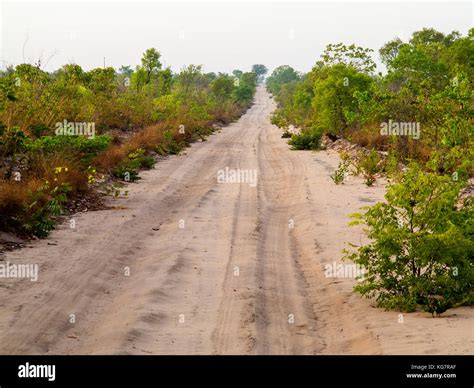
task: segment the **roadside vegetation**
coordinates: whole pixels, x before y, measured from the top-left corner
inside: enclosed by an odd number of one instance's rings
[[[84,71],[78,64],[68,64],[52,73],[42,71],[40,65],[22,64],[0,73],[0,231],[44,237],[53,229],[57,215],[67,212],[67,204],[74,199],[86,197],[96,190],[98,183],[114,180],[133,181],[139,178],[139,169],[152,167],[159,155],[178,154],[193,141],[203,140],[217,128],[236,120],[252,104],[258,74],[236,70],[233,75],[204,73],[200,66],[191,65],[176,73],[162,66],[159,52],[152,48],[143,53],[140,65],[133,70],[130,66],[123,66],[117,71],[110,67]]]
[[[439,315],[450,307],[473,303],[474,299],[474,212],[472,193],[472,179],[474,175],[474,98],[474,28],[465,37],[455,31],[447,35],[427,27],[414,33],[406,43],[397,38],[380,47],[379,55],[387,70],[385,74],[377,73],[372,57],[372,50],[342,43],[330,44],[309,73],[302,74],[287,66],[279,66],[267,79],[267,89],[273,94],[278,106],[272,118],[273,123],[283,128],[285,137],[289,126],[298,127],[299,133],[290,135],[289,144],[295,149],[319,149],[323,135],[332,140],[344,139],[361,146],[363,151],[351,160],[344,156],[340,165],[331,177],[336,184],[343,184],[348,173],[363,174],[366,186],[372,186],[381,173],[389,180],[385,202],[366,208],[364,213],[355,214],[353,224],[364,225],[372,242],[366,245],[353,247],[345,253],[345,258],[364,266],[367,272],[354,289],[384,308],[412,311],[420,308]]]

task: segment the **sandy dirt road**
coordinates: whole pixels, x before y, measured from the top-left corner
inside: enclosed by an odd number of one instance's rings
[[[76,214],[74,230],[65,222],[47,239],[34,242],[22,250],[7,253],[2,259],[14,263],[36,263],[40,269],[38,281],[4,279],[0,284],[0,354],[302,354],[467,353],[473,348],[472,309],[462,308],[433,321],[427,314],[409,314],[401,324],[397,312],[382,312],[352,293],[353,279],[325,278],[324,264],[340,262],[345,242],[359,243],[364,237],[360,230],[347,228],[348,215],[360,207],[382,199],[384,190],[382,185],[367,189],[357,177],[338,187],[328,178],[338,163],[338,156],[329,152],[314,153],[290,151],[278,128],[270,124],[269,116],[276,106],[261,86],[254,105],[240,120],[188,149],[185,155],[171,157],[157,164],[155,169],[141,173],[142,180],[129,186],[129,197],[110,201],[114,209]],[[218,182],[217,175],[226,168],[257,173],[257,182]]]

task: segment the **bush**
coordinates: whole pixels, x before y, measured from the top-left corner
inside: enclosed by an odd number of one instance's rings
[[[365,154],[362,153],[359,157],[356,165],[356,169],[358,173],[362,173],[365,179],[365,184],[370,187],[375,183],[376,179],[376,174],[380,172],[380,158],[376,150],[372,149],[369,153]]]
[[[274,112],[271,117],[271,123],[279,127],[279,128],[283,128],[288,126],[288,121],[284,118],[282,114],[278,112]]]
[[[292,135],[288,143],[294,150],[315,150],[319,148],[322,135],[322,131],[313,128],[308,130],[303,130],[301,133]]]
[[[139,179],[138,172],[140,168],[145,168],[149,169],[153,167],[155,163],[155,158],[146,155],[144,149],[137,149],[132,152],[113,169],[113,175],[118,178],[128,181],[135,181]]]
[[[41,180],[35,179],[25,180],[17,182],[13,180],[0,180],[0,230],[9,232],[20,231],[23,229],[23,216],[29,200],[28,195],[29,192],[36,191],[42,184]]]
[[[29,193],[30,201],[27,207],[27,210],[32,213],[28,220],[23,226],[26,231],[38,237],[45,237],[55,228],[55,222],[54,218],[64,212],[64,205],[67,201],[67,193],[72,190],[69,185],[64,183],[59,185],[52,185],[52,190],[50,182],[45,182],[37,191]]]
[[[181,142],[177,142],[173,136],[172,132],[168,130],[164,132],[163,137],[164,135],[163,143],[159,145],[157,151],[161,154],[169,154],[178,155],[186,145]]]
[[[46,154],[53,154],[63,152],[79,156],[82,161],[87,165],[96,156],[107,148],[112,138],[110,135],[100,135],[93,138],[89,138],[82,136],[44,136],[30,143],[27,147],[28,150],[32,152],[42,152]]]
[[[24,132],[19,129],[19,127],[14,127],[9,130],[2,128],[0,135],[0,156],[9,156],[14,154],[20,152],[24,151],[26,147],[30,140],[29,139]]]
[[[343,183],[348,173],[348,169],[349,165],[345,162],[344,161],[339,163],[338,167],[335,171],[333,175],[331,175],[331,179],[333,180],[336,185]]]
[[[391,185],[388,189],[386,196],[387,203],[379,203],[371,207],[363,214],[357,213],[351,216],[355,219],[351,224],[365,224],[368,228],[368,237],[373,241],[369,244],[360,247],[354,252],[345,251],[345,258],[365,267],[367,271],[361,282],[355,287],[356,291],[369,298],[376,298],[378,306],[405,311],[414,311],[419,307],[433,314],[440,314],[448,308],[473,301],[473,297],[470,293],[474,285],[474,208],[472,204],[456,209],[462,184],[455,182],[448,176],[440,176],[433,173],[424,173],[417,164],[412,164],[399,182]]]

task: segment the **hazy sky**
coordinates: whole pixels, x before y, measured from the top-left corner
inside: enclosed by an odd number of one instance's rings
[[[386,42],[396,36],[406,40],[412,32],[429,26],[446,33],[455,29],[464,34],[473,26],[473,2],[436,1],[412,2],[293,2],[283,1],[200,2],[149,2],[108,1],[100,3],[71,1],[54,2],[34,1],[1,1],[1,67],[24,62],[34,63],[41,57],[46,70],[54,70],[66,63],[77,63],[86,69],[103,66],[104,58],[107,66],[136,65],[146,48],[155,47],[162,53],[162,62],[176,71],[188,64],[202,64],[205,71],[228,72],[236,68],[248,71],[253,63],[262,63],[271,69],[282,64],[288,64],[301,71],[309,71],[327,44],[333,42],[354,43],[377,50]]]

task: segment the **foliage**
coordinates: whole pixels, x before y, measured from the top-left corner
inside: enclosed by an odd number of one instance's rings
[[[357,71],[354,67],[343,64],[336,64],[329,67],[314,68],[311,77],[313,81],[313,91],[314,95],[311,105],[314,121],[325,128],[329,133],[342,135],[350,126],[359,112],[357,101],[354,95],[358,91],[364,90],[370,87],[372,80],[370,76],[362,72]]]
[[[138,173],[140,168],[151,168],[155,164],[155,160],[153,157],[145,155],[145,151],[139,148],[129,153],[125,159],[124,159],[114,168],[113,173],[115,177],[128,181],[133,182],[139,179],[139,175]]]
[[[336,185],[343,183],[346,180],[349,173],[349,169],[350,163],[348,159],[341,161],[338,166],[333,175],[331,175],[331,179],[333,180]]]
[[[316,128],[312,128],[303,131],[298,134],[293,134],[289,142],[293,149],[298,150],[314,150],[318,149],[320,145],[320,141],[322,134],[322,132]]]
[[[252,72],[256,74],[257,78],[257,81],[260,82],[262,81],[266,73],[267,75],[268,70],[266,66],[262,64],[254,64],[252,67]]]
[[[67,193],[71,191],[71,187],[66,183],[56,184],[57,178],[53,182],[45,181],[36,191],[28,193],[30,201],[27,205],[27,210],[31,212],[29,220],[23,224],[24,230],[38,237],[45,237],[54,229],[55,223],[54,218],[64,212],[64,205],[67,200]],[[55,169],[55,174],[60,174],[63,168],[59,167]]]
[[[267,89],[274,94],[278,107],[275,116],[284,127],[292,124],[305,128],[316,125],[323,128],[326,133],[352,139],[362,145],[376,148],[383,151],[394,150],[399,163],[414,159],[424,162],[428,161],[432,152],[439,151],[447,152],[453,147],[460,147],[465,151],[472,147],[474,132],[472,124],[474,91],[473,85],[474,73],[474,28],[465,37],[456,31],[446,34],[429,28],[414,32],[410,40],[405,42],[397,38],[386,43],[378,52],[387,69],[387,74],[375,73],[375,64],[371,57],[372,50],[342,43],[330,44],[310,72],[300,78],[295,71],[287,66],[278,67],[267,80]],[[388,136],[381,133],[381,125],[390,121],[401,123],[419,123],[421,136]]]
[[[235,102],[244,106],[248,106],[252,102],[256,87],[257,78],[255,73],[251,72],[247,72],[242,74],[240,81],[238,85],[234,91],[234,98]]]
[[[100,135],[93,138],[89,138],[81,136],[44,136],[28,144],[26,150],[30,152],[56,153],[66,149],[68,152],[80,155],[81,159],[87,162],[89,161],[107,148],[112,139],[110,135]]]
[[[356,171],[358,166],[354,166],[354,160],[350,153],[344,151],[340,151],[339,156],[341,161],[339,162],[338,167],[330,177],[336,185],[341,184],[348,180],[348,176],[352,173],[354,173],[354,167],[356,167]],[[357,176],[357,171],[355,174]]]
[[[375,183],[376,179],[376,174],[380,172],[381,169],[380,164],[380,158],[376,150],[372,149],[371,151],[366,154],[365,153],[361,153],[358,158],[356,166],[356,171],[361,172],[365,180],[365,184],[370,187]]]
[[[321,56],[321,60],[316,63],[317,68],[326,67],[331,67],[338,64],[342,64],[346,67],[351,67],[359,72],[370,73],[374,70],[376,66],[369,54],[373,51],[373,50],[356,46],[354,44],[347,46],[342,43],[338,43],[336,44],[329,44]]]
[[[472,206],[458,208],[459,193],[463,183],[453,181],[450,177],[422,171],[419,165],[413,163],[399,182],[390,186],[386,195],[386,200],[371,207],[363,214],[355,214],[353,224],[365,224],[368,228],[368,237],[373,241],[354,252],[346,252],[346,258],[366,268],[367,272],[361,282],[355,287],[356,291],[370,298],[375,297],[378,305],[389,309],[396,308],[407,311],[413,311],[419,307],[434,314],[440,314],[449,308],[472,300],[470,293],[474,284],[474,215]]]
[[[178,155],[184,147],[185,145],[181,142],[177,142],[173,136],[172,132],[168,130],[164,132],[164,138],[163,142],[158,148],[158,152],[161,154],[169,154]]]
[[[274,95],[278,95],[282,85],[299,79],[299,76],[295,70],[291,67],[287,65],[283,65],[276,68],[272,73],[267,79],[266,83],[268,91]]]
[[[24,150],[29,141],[30,141],[23,131],[20,130],[19,127],[13,127],[9,130],[6,130],[3,128],[0,134],[0,156],[10,156],[15,154]]]

